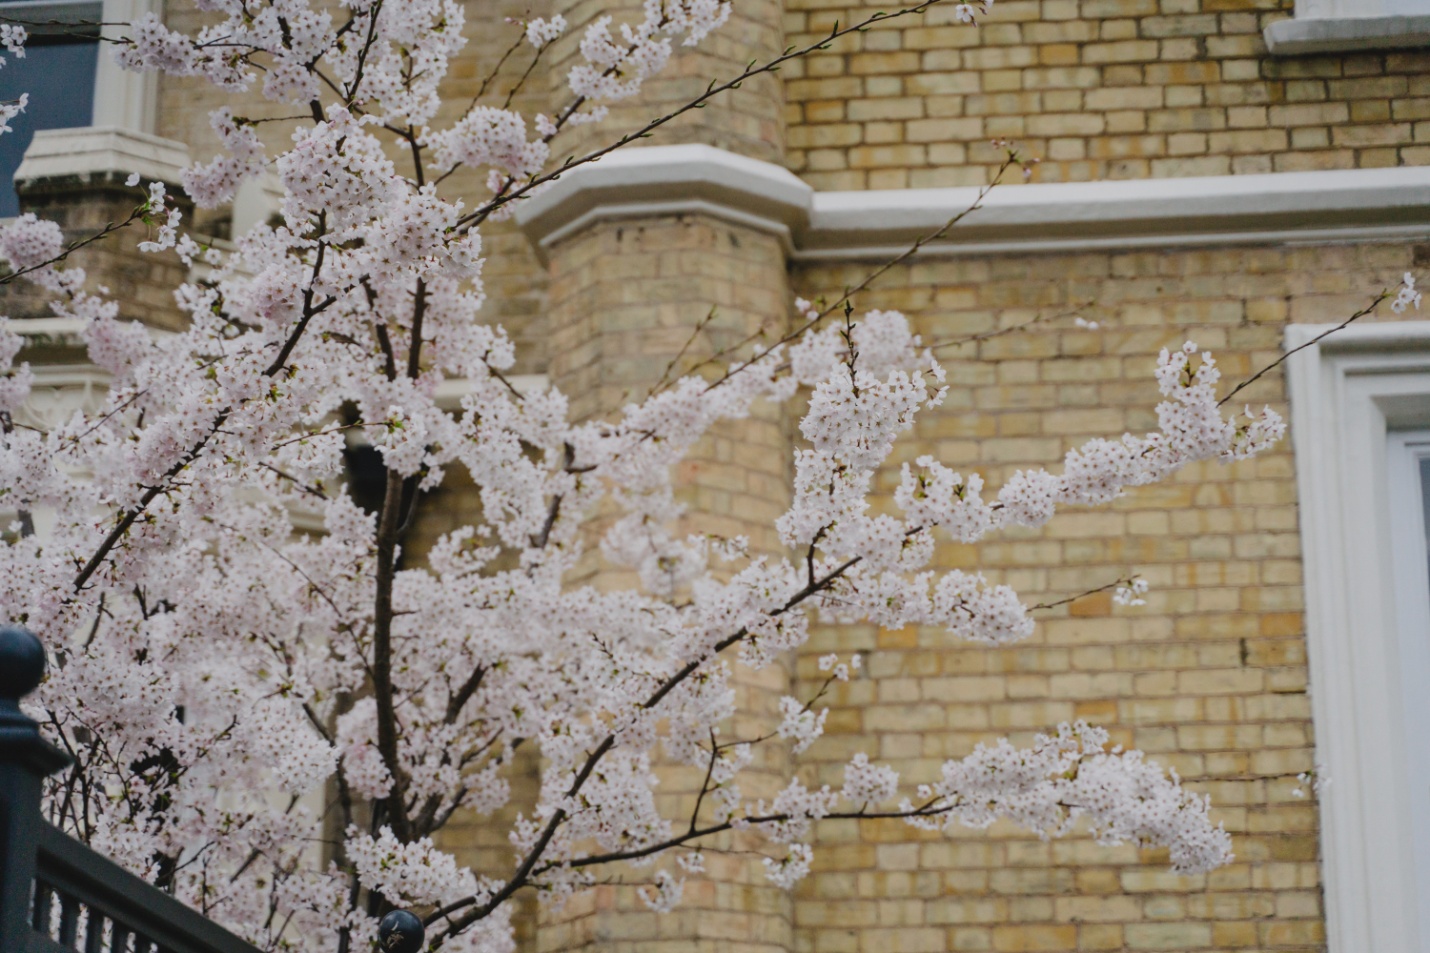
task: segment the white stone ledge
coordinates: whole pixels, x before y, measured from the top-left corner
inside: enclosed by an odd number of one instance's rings
[[[958,255],[1151,247],[1401,240],[1430,236],[1430,167],[1399,168],[1002,186],[994,189],[946,235],[924,247],[920,255]],[[817,193],[783,168],[703,146],[635,148],[566,173],[554,186],[517,206],[516,221],[542,254],[559,241],[601,220],[704,214],[778,234],[794,260],[839,260],[896,255],[979,201],[976,187]]]
[[[180,184],[180,171],[189,164],[189,152],[184,144],[152,135],[122,128],[81,127],[68,129],[43,130],[36,133],[15,175],[15,182],[74,177],[90,181],[107,177],[124,178],[137,172],[145,182],[156,180],[172,185]]]
[[[1430,15],[1400,15],[1285,19],[1264,27],[1263,34],[1269,53],[1274,56],[1286,56],[1370,50],[1422,47],[1430,44]]]
[[[1195,245],[1334,241],[1430,234],[1430,167],[1018,185],[995,188],[942,239],[929,247],[930,253],[988,253]],[[816,193],[808,232],[798,258],[835,258],[900,251],[978,201],[977,188]]]

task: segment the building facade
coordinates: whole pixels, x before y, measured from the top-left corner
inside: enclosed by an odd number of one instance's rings
[[[1289,415],[1292,437],[1271,453],[1230,466],[1200,465],[1101,509],[1064,513],[1045,528],[940,550],[942,568],[977,568],[1048,608],[1031,640],[1003,650],[954,643],[938,631],[826,625],[796,657],[743,683],[742,709],[752,725],[768,724],[783,693],[809,694],[821,679],[815,660],[830,650],[867,656],[861,676],[833,690],[825,738],[799,758],[770,754],[768,783],[792,772],[835,787],[852,753],[891,763],[913,784],[994,736],[1024,740],[1065,720],[1086,719],[1179,772],[1233,834],[1237,861],[1205,877],[1174,877],[1156,852],[1098,846],[1084,835],[1048,842],[1009,827],[931,836],[895,822],[836,822],[819,829],[814,870],[792,895],[772,888],[737,837],[673,915],[645,913],[630,887],[602,886],[556,912],[526,909],[522,941],[531,950],[900,951],[1301,951],[1423,953],[1430,948],[1430,718],[1430,580],[1426,567],[1430,439],[1430,322],[1380,308],[1331,337],[1318,338],[1430,263],[1430,1],[1415,0],[999,0],[973,28],[946,3],[875,25],[670,121],[652,138],[566,176],[487,234],[487,319],[505,324],[523,346],[520,370],[562,388],[582,416],[611,412],[655,382],[712,307],[717,316],[690,353],[696,359],[760,333],[776,338],[793,324],[792,300],[836,296],[878,273],[856,305],[903,311],[950,369],[951,394],[896,450],[895,463],[928,454],[996,484],[1021,467],[1051,465],[1084,440],[1154,426],[1156,353],[1190,339],[1218,357],[1226,389],[1275,364],[1235,398]],[[180,166],[217,148],[206,121],[216,93],[184,80],[141,81],[96,67],[91,127],[38,132],[17,167],[17,202],[84,234],[125,211],[118,185],[131,172],[176,183]],[[720,79],[877,11],[857,0],[737,0],[731,23],[601,122],[564,135],[554,154],[579,154],[686,102]],[[773,521],[787,506],[795,418],[773,407],[716,433],[683,465],[690,530],[749,535],[757,548],[776,548]],[[516,28],[505,20],[562,12],[572,26],[549,73],[558,85],[581,25],[627,0],[476,0],[467,4],[470,46],[449,90],[454,109],[469,100]],[[183,277],[178,262],[131,261],[101,245],[80,252],[95,279],[119,291],[128,315],[161,326],[178,318],[160,292]],[[33,359],[47,361],[57,405],[104,384],[73,364],[63,329],[35,313]],[[408,550],[463,522],[477,505],[455,478],[428,498]],[[499,826],[475,817],[449,829],[449,844],[478,866],[504,862]],[[269,214],[272,199],[255,186],[228,211],[199,213],[194,225],[220,239]],[[114,22],[151,8],[176,22],[199,15],[162,0],[22,5],[96,11]],[[1060,603],[1134,571],[1151,583],[1146,607],[1114,608],[1107,592]],[[1003,164],[1007,146],[1040,160],[1028,182]],[[536,112],[559,97],[559,88],[527,87],[516,101]],[[700,782],[672,771],[663,795],[677,806]],[[1333,783],[1318,797],[1296,778],[1319,764]],[[879,270],[963,211],[962,220],[886,270]],[[480,191],[474,175],[450,185]]]

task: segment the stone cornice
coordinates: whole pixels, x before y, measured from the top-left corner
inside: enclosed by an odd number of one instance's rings
[[[701,213],[778,234],[792,251],[797,246],[796,235],[807,224],[814,190],[783,167],[705,145],[684,144],[625,149],[567,172],[549,186],[516,206],[515,219],[540,252],[595,222],[612,219]]]
[[[922,255],[952,255],[1152,247],[1405,239],[1430,236],[1430,167],[1397,168],[1003,186],[995,189],[945,237],[924,247]],[[817,192],[781,167],[697,144],[630,149],[568,172],[547,189],[516,207],[516,221],[542,254],[564,238],[598,221],[702,213],[764,230],[782,237],[794,260],[834,260],[895,255],[978,201],[977,188],[958,188]]]
[[[930,253],[986,253],[1352,240],[1430,235],[1430,167],[1017,185],[996,188],[941,241],[929,247]],[[978,189],[954,188],[816,194],[810,224],[800,258],[834,258],[899,251],[977,201]]]
[[[91,182],[124,179],[131,173],[138,173],[145,183],[156,180],[175,186],[180,185],[180,172],[189,162],[188,149],[184,144],[127,128],[80,127],[68,129],[43,130],[36,133],[15,175],[16,183],[24,183],[51,180],[76,180]]]

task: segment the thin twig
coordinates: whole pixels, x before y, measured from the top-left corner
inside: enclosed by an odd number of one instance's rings
[[[57,255],[45,261],[27,266],[0,277],[0,285],[7,284],[30,273],[62,261],[74,252],[96,242],[142,218],[149,210],[147,203],[135,208],[125,220],[119,223],[109,222],[102,230],[85,238],[72,242]]]
[[[1120,578],[1104,585],[1053,602],[1039,603],[1029,607],[1029,611],[1046,610],[1075,602],[1089,596],[1119,587],[1131,585],[1137,579],[1136,575]]]
[[[1354,322],[1374,312],[1383,301],[1391,296],[1388,290],[1380,293],[1369,305],[1352,315],[1340,324],[1327,330],[1308,341],[1288,351],[1241,383],[1218,402],[1218,406],[1222,406],[1233,398],[1239,392],[1281,364],[1294,354],[1319,342],[1323,339],[1345,328]]]
[[[1006,327],[930,343],[928,347],[932,350],[939,350],[945,348],[959,347],[967,344],[980,342],[1026,330],[1037,325],[1047,323],[1068,317],[1079,317],[1082,309],[1090,306],[1093,302],[1089,302],[1072,310],[1049,314],[1039,314],[1028,320]]]
[[[950,218],[938,228],[918,238],[902,252],[865,276],[857,285],[846,289],[840,297],[785,335],[771,347],[747,361],[732,368],[706,388],[707,392],[774,352],[779,346],[794,341],[836,311],[845,310],[855,295],[865,290],[886,273],[914,256],[927,244],[939,240],[967,216],[982,207],[983,200],[998,183],[1009,168],[1023,161],[1012,150],[998,169],[990,182],[980,188],[973,202]]]

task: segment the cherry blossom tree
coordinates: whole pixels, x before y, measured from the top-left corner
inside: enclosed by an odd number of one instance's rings
[[[1155,432],[1094,440],[1069,452],[1059,471],[1024,469],[996,488],[927,456],[901,471],[892,514],[871,510],[871,483],[903,432],[946,395],[945,372],[898,312],[857,312],[848,295],[821,309],[799,301],[792,335],[730,358],[718,372],[679,378],[607,419],[573,421],[560,391],[512,386],[513,342],[483,317],[482,228],[573,165],[594,160],[750,77],[817,48],[792,49],[588,155],[552,157],[560,130],[593,120],[727,20],[730,0],[649,0],[630,23],[599,17],[583,31],[565,99],[541,116],[477,102],[450,125],[436,122],[445,75],[462,44],[463,5],[455,0],[195,0],[211,24],[186,35],[149,16],[130,25],[114,51],[123,67],[189,77],[298,108],[290,147],[275,155],[233,106],[211,115],[224,152],[185,171],[183,188],[200,207],[227,204],[245,179],[272,172],[284,186],[280,222],[256,227],[221,253],[190,236],[163,184],[132,182],[150,228],[141,249],[208,265],[207,278],[173,289],[188,327],[167,335],[118,319],[116,302],[87,286],[57,225],[25,215],[0,231],[8,275],[43,288],[53,314],[77,321],[91,361],[113,377],[104,405],[43,432],[16,422],[33,382],[13,325],[0,325],[0,494],[14,521],[0,546],[0,614],[41,634],[53,658],[34,710],[75,763],[53,780],[49,805],[61,826],[268,950],[370,950],[380,915],[402,905],[425,916],[433,949],[512,950],[511,901],[522,890],[560,904],[617,861],[651,865],[648,904],[670,910],[711,836],[738,829],[763,837],[770,880],[788,888],[811,869],[810,831],[824,818],[898,818],[930,830],[1008,819],[1051,837],[1085,821],[1100,841],[1164,845],[1177,872],[1209,871],[1230,859],[1230,841],[1202,799],[1138,753],[1109,748],[1107,732],[1082,723],[1058,726],[1026,748],[1002,741],[946,763],[937,777],[907,779],[859,754],[848,763],[840,790],[789,783],[769,804],[744,795],[740,783],[757,745],[815,745],[825,719],[817,700],[787,697],[770,738],[741,738],[732,731],[736,670],[764,668],[803,644],[819,619],[941,627],[952,638],[999,645],[1029,637],[1035,622],[1017,594],[974,573],[929,568],[939,537],[971,543],[1010,526],[1042,526],[1062,507],[1100,505],[1195,461],[1251,456],[1284,432],[1273,411],[1222,416],[1215,360],[1190,343],[1147,368],[1162,395]],[[679,536],[674,467],[711,426],[800,393],[805,398],[791,504],[776,526],[787,552],[751,554],[746,540]],[[492,815],[508,804],[515,753],[539,752],[540,793],[511,829],[508,866],[468,870],[433,839],[458,811]],[[460,467],[479,493],[483,520],[442,537],[418,569],[400,563],[402,540],[420,496]],[[345,491],[344,439],[358,432],[380,453],[385,482],[374,513]],[[690,765],[706,778],[690,815],[663,815],[652,792],[658,764]],[[589,549],[639,582],[612,592],[572,582],[578,559]],[[532,63],[567,29],[560,17],[519,24]],[[487,173],[487,192],[469,207],[441,187],[457,168]],[[457,413],[438,406],[436,388],[454,378],[468,387]],[[821,660],[830,681],[847,679],[859,658]],[[11,23],[0,35],[11,55],[23,55],[24,30]],[[317,514],[321,532],[296,529],[295,513]]]

